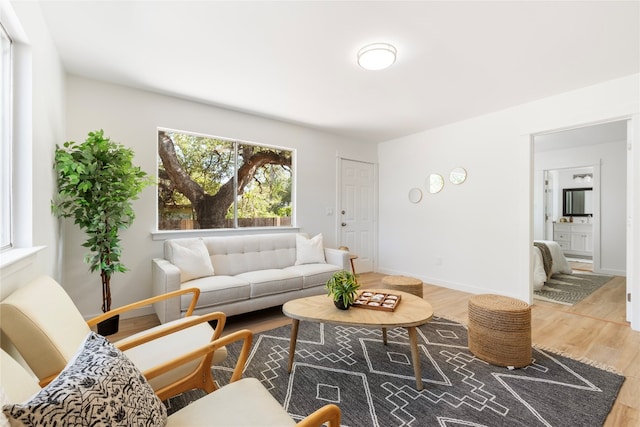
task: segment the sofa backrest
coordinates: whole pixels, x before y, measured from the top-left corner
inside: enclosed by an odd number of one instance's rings
[[[296,233],[282,233],[278,234],[269,234],[234,236],[218,236],[202,238],[211,259],[215,275],[235,275],[246,272],[258,270],[289,267],[294,265],[296,260]],[[169,260],[173,259],[172,248],[168,241],[164,243],[164,257]],[[187,238],[185,239],[171,239],[175,244],[185,244],[201,238]]]

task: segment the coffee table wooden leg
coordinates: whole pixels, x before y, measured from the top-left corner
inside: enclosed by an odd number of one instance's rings
[[[382,328],[382,332],[383,344],[386,345],[387,345],[387,330],[386,328]]]
[[[416,380],[416,384],[417,390],[423,390],[423,385],[421,376],[420,357],[417,342],[417,333],[415,327],[407,327],[407,329],[410,341],[411,350],[413,367]]]
[[[297,319],[293,319],[291,333],[289,353],[288,372],[291,373],[294,359],[295,355],[295,351],[297,339],[298,330],[300,321]]]

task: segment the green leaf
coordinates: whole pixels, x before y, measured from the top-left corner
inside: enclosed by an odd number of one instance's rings
[[[82,144],[71,141],[64,142],[62,146],[56,145],[54,156],[54,168],[57,179],[58,193],[51,202],[51,211],[56,217],[71,218],[78,227],[87,234],[87,239],[82,245],[91,251],[84,256],[84,262],[88,264],[91,272],[99,270],[110,276],[114,272],[124,272],[127,268],[120,263],[121,252],[119,231],[128,227],[135,217],[131,203],[144,188],[154,183],[143,170],[132,164],[133,150],[104,137],[103,129],[97,131],[89,132],[86,140]]]

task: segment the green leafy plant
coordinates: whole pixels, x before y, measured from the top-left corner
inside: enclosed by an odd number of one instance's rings
[[[119,232],[131,225],[135,217],[132,203],[145,186],[153,184],[153,180],[143,171],[132,163],[134,155],[132,150],[105,137],[103,130],[88,133],[87,139],[82,143],[70,141],[64,143],[62,148],[56,145],[54,167],[57,177],[58,194],[51,204],[52,211],[57,217],[70,218],[87,234],[88,238],[82,246],[89,248],[90,252],[84,258],[84,262],[89,264],[91,273],[100,270],[103,295],[102,312],[111,310],[111,301],[110,278],[113,273],[128,270],[120,261],[122,251]]]
[[[332,297],[334,301],[342,301],[344,307],[348,307],[353,304],[357,296],[357,292],[359,285],[357,284],[355,276],[350,272],[345,270],[340,270],[332,275],[332,276],[327,282],[325,286],[327,290],[327,295]]]

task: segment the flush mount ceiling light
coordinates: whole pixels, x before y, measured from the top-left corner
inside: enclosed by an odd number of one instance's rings
[[[361,67],[367,70],[382,70],[392,65],[395,61],[397,52],[394,46],[387,43],[376,43],[365,46],[359,50],[357,55],[358,63]]]

